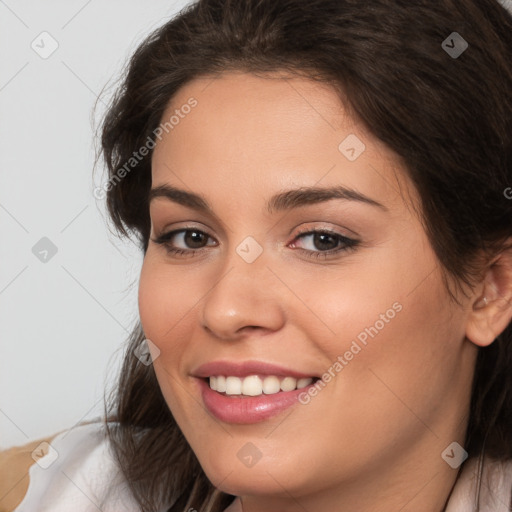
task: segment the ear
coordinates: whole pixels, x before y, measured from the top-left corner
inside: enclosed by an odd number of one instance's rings
[[[484,278],[480,285],[476,287],[470,303],[470,311],[466,331],[466,337],[477,346],[484,347],[490,345],[506,328],[512,320],[512,247],[508,246],[512,243],[512,238],[507,241],[507,248],[494,258],[485,271]]]

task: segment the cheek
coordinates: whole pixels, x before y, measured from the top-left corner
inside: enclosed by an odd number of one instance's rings
[[[315,462],[318,450],[330,454],[335,440],[344,439],[344,446],[351,446],[353,455],[332,462],[330,469],[332,474],[347,469],[356,460],[368,462],[380,453],[383,457],[393,447],[402,446],[422,435],[431,435],[430,428],[440,436],[443,412],[439,405],[441,401],[453,402],[452,390],[454,377],[459,371],[460,362],[458,358],[461,339],[459,320],[449,302],[439,276],[434,273],[411,294],[411,285],[392,279],[388,284],[389,274],[377,281],[370,295],[362,290],[368,290],[366,283],[346,293],[335,292],[335,288],[323,288],[327,295],[310,296],[311,303],[322,304],[323,318],[337,334],[315,338],[311,328],[309,337],[316,340],[330,366],[325,368],[329,382],[305,407],[309,416],[320,418],[324,441],[318,439],[305,458]],[[325,467],[317,467],[317,472],[325,471]],[[326,405],[330,413],[325,415]]]
[[[146,337],[155,342],[157,342],[164,326],[163,321],[166,317],[164,313],[167,308],[167,293],[164,298],[163,288],[159,283],[158,275],[155,271],[155,267],[151,262],[151,257],[148,252],[144,260],[139,281],[138,300],[139,313],[142,326]]]
[[[157,257],[148,250],[142,268],[139,283],[138,295],[139,315],[145,336],[160,349],[159,357],[154,361],[153,366],[158,383],[167,404],[181,428],[187,430],[187,417],[194,415],[194,411],[189,411],[190,401],[184,400],[179,391],[183,388],[183,383],[179,383],[179,369],[186,343],[180,343],[180,338],[185,339],[182,333],[187,321],[186,313],[191,311],[187,298],[191,293],[175,280],[176,270],[159,263]]]
[[[463,338],[459,319],[444,290],[440,277],[437,273],[431,275],[423,284],[411,293],[410,286],[401,286],[398,282],[387,290],[381,289],[379,299],[365,303],[363,295],[353,294],[354,303],[344,303],[344,315],[352,308],[354,321],[347,327],[343,336],[343,349],[333,350],[332,355],[338,353],[347,361],[336,383],[337,391],[344,402],[345,409],[355,411],[373,421],[368,423],[383,425],[381,434],[389,438],[405,430],[405,425],[422,427],[413,412],[419,416],[435,423],[440,398],[449,395],[454,376],[458,373],[460,350]],[[355,416],[352,423],[356,425],[361,424]]]
[[[418,279],[414,264],[401,260],[399,255],[391,254],[387,251],[378,258],[368,253],[349,261],[345,268],[337,269],[327,269],[322,274],[318,273],[306,277],[295,271],[286,276],[287,282],[294,283],[294,292],[306,306],[299,304],[290,311],[290,315],[297,315],[289,320],[307,331],[306,337],[317,345],[330,360],[335,360],[337,356],[351,350],[359,354],[357,359],[362,360],[367,348],[378,343],[399,344],[404,341],[404,337],[397,335],[402,329],[414,329],[418,322],[423,323],[429,303],[434,301],[425,296],[423,303],[416,303],[414,294],[410,294],[412,286]],[[353,354],[347,354],[350,359]],[[360,346],[359,350],[354,342]]]
[[[295,321],[308,331],[308,338],[316,343],[328,363],[324,371],[335,375],[331,389],[347,410],[361,412],[363,403],[367,415],[387,416],[386,409],[397,418],[403,419],[402,413],[409,414],[401,399],[412,408],[419,407],[428,415],[435,405],[433,397],[440,397],[450,387],[453,374],[457,371],[459,351],[464,336],[463,319],[450,301],[438,269],[433,272],[435,258],[425,250],[414,253],[397,250],[392,253],[381,254],[377,262],[373,256],[358,268],[332,279],[322,278],[321,283],[303,278],[297,294],[306,297],[309,307],[316,315],[308,313]],[[326,336],[322,324],[330,328]],[[354,426],[360,423],[355,417]]]
[[[163,263],[158,255],[148,249],[141,271],[139,282],[138,297],[139,316],[145,336],[158,347],[160,353],[154,364],[156,374],[165,396],[172,396],[172,393],[165,393],[165,390],[173,386],[179,386],[176,379],[182,378],[181,372],[185,356],[190,345],[191,334],[197,321],[197,308],[200,303],[199,299],[204,293],[199,287],[191,272],[184,270],[177,271],[177,267]]]
[[[371,357],[368,362],[383,358],[387,361],[391,358],[403,361],[410,358],[430,356],[439,348],[446,345],[447,340],[459,326],[458,318],[452,317],[454,312],[447,293],[434,255],[420,230],[413,231],[407,229],[408,245],[402,234],[396,233],[393,238],[394,242],[365,254],[353,269],[329,287],[330,293],[322,299],[319,293],[313,299],[317,301],[323,300],[323,310],[339,339],[345,340],[345,346],[335,348],[349,350],[352,341],[356,341],[362,348],[360,360]],[[310,290],[318,289],[311,285]]]
[[[162,346],[165,340],[176,339],[173,335],[181,328],[201,295],[194,287],[194,280],[191,275],[188,279],[183,271],[177,272],[176,267],[166,265],[159,261],[159,257],[148,249],[142,268],[140,276],[138,294],[138,304],[140,318],[146,337],[158,344],[163,356],[167,346]],[[173,349],[176,344],[173,340]]]

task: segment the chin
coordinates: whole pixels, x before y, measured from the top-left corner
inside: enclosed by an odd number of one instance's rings
[[[296,485],[289,480],[289,473],[292,469],[286,472],[288,476],[278,474],[270,468],[262,466],[257,469],[255,467],[242,469],[233,467],[233,464],[227,464],[220,467],[203,467],[208,478],[215,486],[225,493],[237,496],[245,495],[272,496],[286,495],[283,490],[284,487],[289,492],[295,494]]]

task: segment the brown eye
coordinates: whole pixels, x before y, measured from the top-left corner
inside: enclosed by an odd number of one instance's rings
[[[328,251],[336,250],[337,248],[349,247],[355,245],[357,241],[346,237],[337,233],[326,231],[308,231],[310,232],[301,233],[295,240],[302,240],[301,244],[302,248],[307,250]],[[294,241],[294,245],[296,245]]]
[[[202,232],[198,231],[186,230],[183,239],[188,248],[195,249],[203,247],[207,243],[208,239],[208,235]]]
[[[334,249],[338,246],[339,240],[334,236],[330,234],[322,233],[315,233],[313,237],[313,244],[317,249],[321,251]]]
[[[317,258],[326,258],[342,252],[354,249],[360,242],[356,240],[346,237],[338,233],[324,230],[313,230],[300,233],[291,245],[306,253],[308,257]]]
[[[207,245],[216,245],[215,240],[213,244],[208,244],[210,238],[213,242],[213,238],[206,233],[197,229],[190,228],[171,231],[163,234],[152,240],[153,242],[164,246],[170,254],[181,255],[193,255],[197,252],[202,251]]]

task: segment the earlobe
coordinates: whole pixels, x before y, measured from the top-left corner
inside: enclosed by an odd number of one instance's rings
[[[486,296],[480,298],[473,304],[466,330],[466,337],[477,346],[484,347],[490,345],[496,338],[498,334],[496,328],[495,322],[493,320],[495,317],[495,304],[490,303]]]
[[[501,252],[488,267],[482,284],[476,290],[470,306],[471,308],[466,329],[466,337],[477,346],[484,347],[489,345],[505,330],[512,320],[512,247]]]

